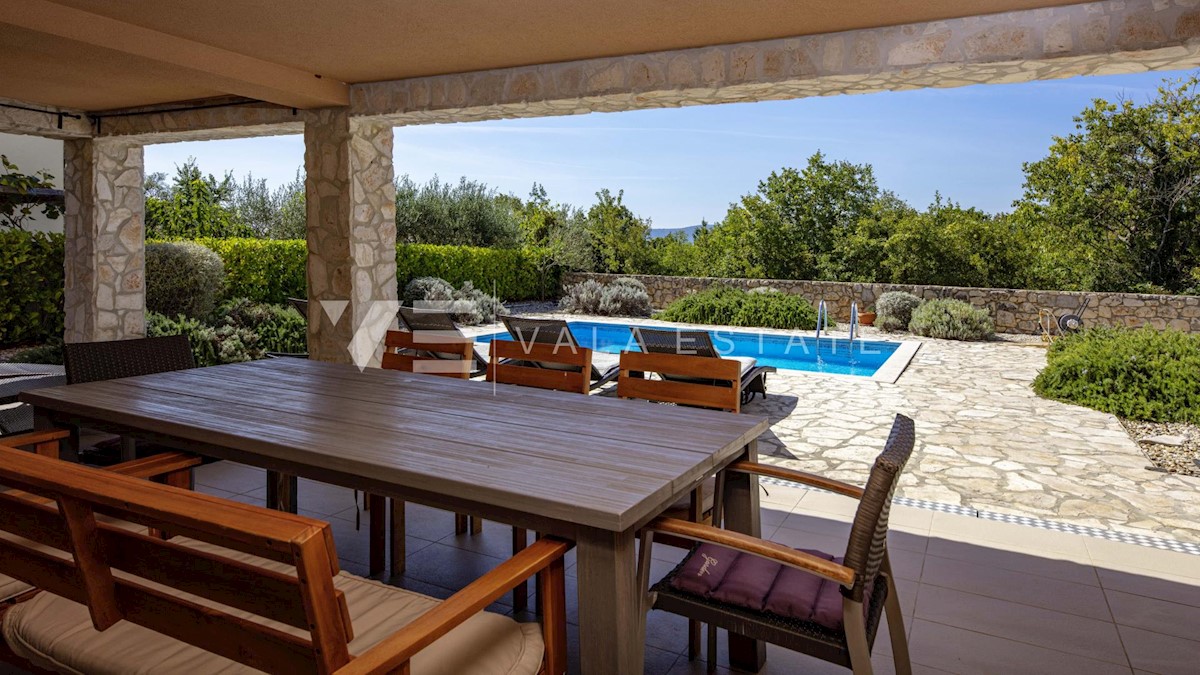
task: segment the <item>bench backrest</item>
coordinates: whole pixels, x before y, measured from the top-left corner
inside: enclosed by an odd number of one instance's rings
[[[487,376],[488,381],[547,389],[588,394],[591,388],[592,362],[592,350],[573,344],[554,344],[497,339],[490,343],[491,352]]]
[[[658,353],[622,352],[620,359],[617,394],[622,398],[634,398],[739,412],[741,401],[741,363],[736,360],[702,356]],[[651,379],[644,377],[648,373],[657,373],[664,379]]]
[[[339,568],[330,526],[320,521],[226,500],[173,487],[38,456],[0,445],[0,484],[23,492],[0,493],[0,530],[64,553],[56,556],[12,538],[0,538],[0,573],[87,606],[96,629],[102,631],[125,620],[266,672],[329,673],[350,662],[348,644],[353,635],[345,596],[332,585]],[[105,516],[294,566],[294,574],[288,574],[110,524]],[[254,615],[252,620],[156,588],[154,583]],[[271,627],[257,619],[277,621],[307,633],[306,638]]]
[[[388,331],[385,340],[385,352],[382,358],[382,368],[387,369],[429,374],[465,379],[469,378],[474,356],[474,344],[472,339],[461,335],[422,330],[418,332],[400,331]],[[395,353],[398,348],[403,353]]]

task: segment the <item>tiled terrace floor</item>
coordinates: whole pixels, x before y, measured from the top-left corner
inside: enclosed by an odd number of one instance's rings
[[[916,673],[1081,673],[1195,673],[1200,643],[1200,556],[1196,556],[897,505],[893,510],[891,547]],[[509,555],[509,533],[503,525],[488,523],[482,536],[454,535],[452,514],[410,504],[408,508],[408,572],[392,583],[442,598],[489,570]],[[822,492],[770,485],[763,497],[763,534],[784,544],[842,552],[852,501]],[[344,567],[354,573],[366,573],[367,533],[354,530],[354,503],[351,491],[301,480],[299,502],[303,513],[331,521]],[[648,621],[646,673],[703,673],[703,661],[687,662],[684,620],[656,611]],[[250,503],[262,503],[265,477],[262,471],[227,462],[202,467],[197,475],[198,490]],[[772,647],[764,673],[836,673],[845,671]],[[655,548],[655,578],[668,571],[682,552],[665,547]],[[888,646],[882,630],[875,659],[877,672],[892,673]],[[569,621],[576,622],[573,569],[568,570]],[[492,609],[511,612],[507,598]],[[573,653],[577,632],[570,626]]]
[[[1004,514],[1018,515],[1189,542],[1200,542],[1200,479],[1148,470],[1149,462],[1113,415],[1039,398],[1030,387],[1045,362],[1045,351],[1039,343],[934,341],[908,335],[879,335],[868,330],[868,338],[919,340],[923,345],[895,385],[856,377],[782,370],[768,378],[769,397],[746,405],[743,413],[769,416],[773,426],[759,446],[766,461],[861,484],[888,434],[894,413],[903,413],[916,419],[918,445],[897,492],[901,496]],[[631,322],[627,319],[556,315],[571,320]],[[636,319],[638,324],[662,324],[648,319]],[[499,326],[477,329],[493,333]]]

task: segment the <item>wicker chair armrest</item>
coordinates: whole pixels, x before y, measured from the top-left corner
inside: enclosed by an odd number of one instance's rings
[[[849,567],[773,542],[748,535],[703,524],[665,517],[659,517],[648,524],[643,530],[667,533],[696,541],[712,543],[777,562],[790,567],[822,577],[849,588],[855,580],[855,572]]]
[[[336,671],[337,675],[358,675],[408,672],[408,661],[417,653],[483,609],[523,581],[542,571],[561,558],[573,547],[572,543],[550,537],[538,540],[418,618]]]
[[[772,465],[742,461],[738,461],[729,465],[725,470],[763,475],[808,485],[856,499],[861,499],[864,493],[863,488],[839,481],[814,474]]]

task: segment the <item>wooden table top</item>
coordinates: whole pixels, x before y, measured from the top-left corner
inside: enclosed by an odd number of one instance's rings
[[[704,476],[729,461],[769,428],[766,418],[596,396],[581,395],[375,369],[297,359],[274,359],[29,391],[20,399],[43,409],[217,447],[236,449],[242,456],[323,470],[532,514],[578,525],[623,532],[655,514]]]

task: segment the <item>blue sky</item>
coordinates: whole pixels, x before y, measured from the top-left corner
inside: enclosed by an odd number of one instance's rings
[[[587,206],[600,188],[625,189],[625,203],[659,228],[683,227],[722,218],[729,204],[750,191],[772,171],[785,166],[799,167],[818,149],[831,158],[874,165],[879,184],[919,208],[929,204],[936,190],[956,201],[990,211],[1006,210],[1021,193],[1022,162],[1043,158],[1053,136],[1073,131],[1072,117],[1098,97],[1143,102],[1153,97],[1161,79],[1186,73],[1147,73],[1039,82],[655,110],[463,124],[402,127],[395,130],[395,170],[422,183],[435,175],[455,181],[462,175],[524,197],[535,181],[544,184],[551,200]],[[146,146],[146,170],[169,172],[193,155],[204,171],[220,174],[231,170],[238,179],[249,171],[275,185],[290,181],[304,159],[301,136],[265,138]]]

